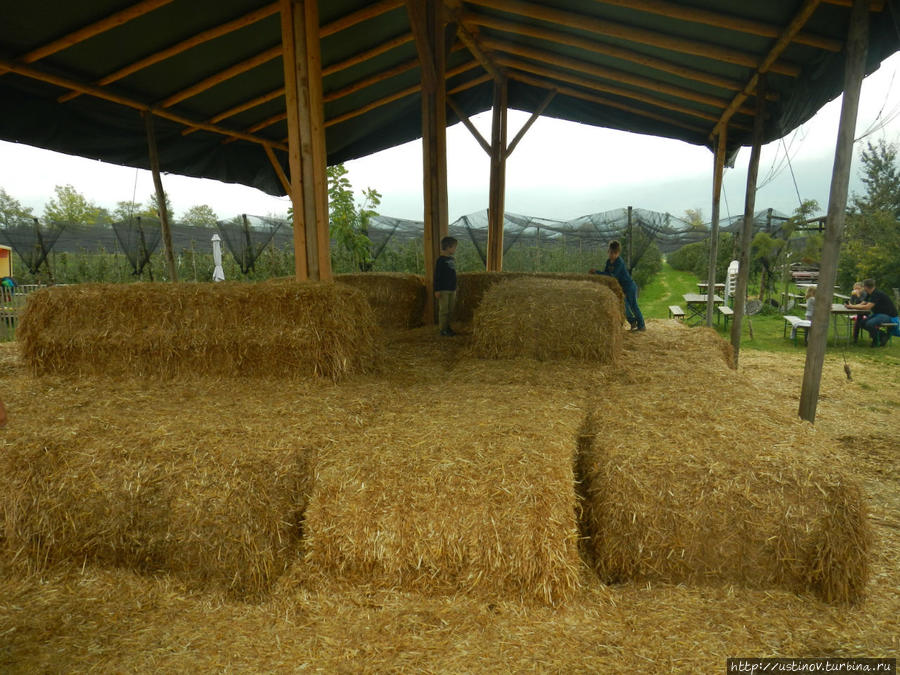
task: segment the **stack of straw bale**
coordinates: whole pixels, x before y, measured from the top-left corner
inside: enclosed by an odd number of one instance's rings
[[[335,276],[335,281],[360,290],[369,302],[375,314],[378,324],[384,328],[403,329],[413,328],[423,324],[426,295],[426,289],[423,277],[418,275],[397,273],[360,273],[339,275]]]
[[[602,581],[655,580],[676,583],[726,582],[757,588],[781,587],[798,592],[812,591],[828,602],[855,602],[862,597],[869,574],[870,536],[865,501],[857,481],[825,450],[827,443],[811,425],[798,421],[794,410],[785,410],[765,403],[767,396],[721,360],[708,358],[711,351],[725,353],[709,343],[707,331],[672,330],[673,340],[655,335],[658,323],[646,334],[660,344],[643,345],[653,355],[643,366],[667,360],[672,365],[657,372],[623,373],[621,385],[611,384],[587,416],[580,437],[576,468],[583,505],[582,528],[589,556]],[[666,349],[679,351],[679,360],[665,356]]]
[[[213,284],[89,284],[43,289],[32,294],[21,319],[17,335],[24,361],[33,374],[161,376],[189,375],[316,376],[334,379],[371,368],[378,358],[378,330],[373,313],[363,294],[344,285],[311,282],[263,284],[227,283]]]
[[[511,358],[522,357],[540,360],[561,360],[570,359],[614,364],[622,348],[623,336],[623,317],[618,300],[610,290],[602,285],[584,282],[541,278],[513,278],[492,286],[486,293],[474,316],[473,327],[473,354],[485,358]]]
[[[0,483],[3,542],[7,554],[40,569],[66,563],[82,567],[85,563],[130,569],[144,573],[170,572],[192,587],[218,589],[243,599],[262,595],[299,555],[302,517],[312,476],[311,451],[287,447],[245,447],[213,440],[204,428],[205,440],[192,433],[152,438],[153,432],[128,438],[136,444],[127,448],[114,437],[99,440],[68,434],[64,437],[21,436],[0,455]]]
[[[510,402],[503,392],[481,394],[473,401],[470,386],[415,386],[402,394],[392,393],[382,415],[359,433],[320,457],[314,486],[305,515],[306,564],[318,573],[347,582],[436,594],[461,592],[482,597],[503,597],[554,604],[571,597],[578,583],[579,560],[571,457],[578,416],[562,423],[559,409]]]
[[[486,291],[494,285],[502,281],[512,279],[530,278],[581,281],[587,281],[598,284],[611,290],[621,304],[624,296],[618,281],[612,277],[603,275],[589,274],[502,272],[472,272],[458,274],[458,290],[454,315],[455,320],[465,323],[472,321],[475,311],[479,306]]]

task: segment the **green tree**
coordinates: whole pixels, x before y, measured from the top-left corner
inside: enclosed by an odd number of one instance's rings
[[[211,228],[215,226],[218,219],[217,215],[210,206],[204,204],[191,206],[182,216],[179,220],[180,224],[198,227]]]
[[[54,187],[55,196],[45,205],[43,219],[49,222],[57,222],[67,224],[93,225],[97,223],[100,210],[96,205],[89,201],[71,185],[67,184],[63,186],[58,185]]]
[[[352,187],[343,164],[327,167],[329,206],[329,234],[335,245],[332,251],[332,263],[336,270],[343,268],[366,271],[372,268],[371,241],[368,236],[368,224],[380,202],[381,196],[376,189],[370,188],[363,191],[362,202],[356,203]]]
[[[867,143],[867,147],[860,153],[862,181],[866,188],[865,195],[854,195],[848,212],[839,267],[838,280],[842,287],[849,288],[855,280],[873,277],[880,288],[900,288],[900,195],[900,171],[898,167],[898,145],[879,140],[877,144]]]
[[[150,196],[142,212],[137,213],[136,215],[145,216],[159,219],[159,202],[155,190]],[[167,193],[164,192],[164,196],[167,214],[169,218],[169,222],[172,222],[174,215],[174,210]]]
[[[788,267],[795,253],[791,247],[790,242],[799,225],[806,221],[821,209],[815,200],[805,200],[795,211],[791,218],[784,222],[779,232],[774,236],[766,232],[758,232],[753,239],[751,247],[751,271],[755,269],[760,272],[760,298],[765,299],[771,296],[779,279],[787,275]]]
[[[7,193],[3,188],[0,188],[0,227],[8,227],[16,224],[22,219],[33,217],[32,210],[22,206],[20,202]]]

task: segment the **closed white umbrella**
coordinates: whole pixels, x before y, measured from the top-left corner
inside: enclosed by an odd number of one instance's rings
[[[217,282],[226,280],[222,266],[221,241],[220,237],[217,232],[212,238],[213,254],[214,264],[213,281]]]

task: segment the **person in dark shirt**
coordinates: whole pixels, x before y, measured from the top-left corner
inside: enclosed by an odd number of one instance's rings
[[[632,331],[646,331],[645,322],[637,303],[637,286],[630,275],[623,261],[620,257],[621,245],[616,239],[609,243],[608,258],[603,271],[591,270],[591,273],[602,274],[615,277],[622,288],[625,299],[625,310],[626,318],[631,326]]]
[[[883,323],[895,321],[898,315],[897,310],[893,302],[887,294],[876,288],[875,279],[867,279],[862,283],[867,295],[866,301],[856,304],[845,303],[845,306],[851,309],[869,310],[870,314],[863,327],[868,331],[872,339],[872,347],[882,346],[886,344],[888,337],[880,338],[879,330]]]
[[[456,334],[450,326],[456,299],[457,280],[454,256],[458,243],[456,238],[448,236],[441,239],[441,254],[436,261],[434,273],[434,292],[438,305],[440,335],[450,337]]]

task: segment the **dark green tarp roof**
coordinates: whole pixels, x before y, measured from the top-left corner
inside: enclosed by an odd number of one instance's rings
[[[149,167],[144,124],[137,108],[87,95],[59,101],[69,90],[60,83],[93,84],[134,104],[164,109],[185,119],[246,133],[277,146],[286,145],[279,5],[255,0],[95,0],[2,1],[0,25],[0,139],[136,167]],[[468,116],[491,109],[492,84],[479,60],[455,36],[462,26],[509,81],[509,107],[533,113],[553,87],[559,91],[543,114],[567,120],[708,145],[717,118],[749,80],[801,8],[801,0],[693,0],[689,2],[619,0],[523,2],[516,0],[447,1],[454,14],[448,29],[447,88],[455,104]],[[328,162],[333,165],[421,137],[420,72],[405,1],[319,0]],[[776,140],[810,118],[842,90],[843,50],[850,10],[843,0],[822,2],[766,76],[771,95],[765,140]],[[261,144],[204,130],[185,134],[186,124],[156,117],[156,132],[163,171],[244,184],[278,195],[284,192]],[[900,47],[900,0],[872,4],[867,73]],[[36,51],[132,6],[145,7],[153,1],[156,8],[48,54]],[[729,147],[749,144],[752,96],[732,119],[728,133]],[[248,16],[254,21],[179,52],[177,46],[198,35]],[[168,48],[173,54],[106,84],[105,77]],[[232,76],[174,102],[167,99],[225,71]],[[219,120],[222,113],[267,94],[270,99]],[[287,168],[287,153],[276,150],[280,163]],[[448,124],[458,120],[448,109]]]

